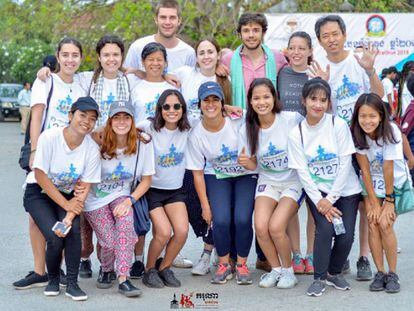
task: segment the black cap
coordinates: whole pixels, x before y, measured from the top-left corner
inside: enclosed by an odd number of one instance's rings
[[[72,105],[70,110],[72,113],[76,111],[76,110],[85,111],[96,111],[98,116],[99,114],[99,107],[95,100],[91,97],[87,96],[89,97],[81,97],[76,100]]]

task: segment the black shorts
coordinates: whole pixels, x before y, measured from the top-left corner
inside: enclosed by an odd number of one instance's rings
[[[183,188],[171,190],[152,188],[150,188],[146,194],[147,202],[148,200],[149,211],[150,211],[156,208],[165,206],[165,205],[177,202],[181,202],[185,203],[187,195]]]

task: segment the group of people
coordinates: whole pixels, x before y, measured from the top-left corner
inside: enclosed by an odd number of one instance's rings
[[[204,243],[202,255],[191,271],[195,275],[209,274],[213,248],[217,255],[217,268],[211,280],[215,284],[224,284],[235,275],[237,284],[253,284],[246,262],[255,236],[257,257],[256,268],[266,270],[258,282],[260,287],[293,288],[298,282],[295,273],[313,274],[314,280],[306,291],[309,296],[320,296],[328,285],[340,290],[351,289],[343,274],[353,242],[358,210],[360,215],[360,257],[357,263],[357,280],[372,280],[369,290],[396,293],[401,289],[396,271],[397,243],[393,226],[396,219],[394,188],[412,182],[402,148],[408,141],[391,118],[383,99],[384,89],[374,67],[377,51],[370,46],[363,47],[362,55],[345,50],[346,28],[341,17],[334,15],[322,16],[315,24],[316,36],[327,54],[316,61],[313,54],[311,37],[305,31],[291,34],[285,56],[262,43],[268,25],[265,16],[258,13],[242,13],[236,29],[242,43],[235,51],[222,51],[213,38],[199,40],[194,49],[177,37],[182,15],[176,0],[163,0],[157,7],[155,17],[158,33],[134,41],[124,60],[125,48],[121,39],[112,35],[104,35],[96,45],[97,66],[94,72],[78,72],[82,59],[82,46],[75,38],[64,38],[57,47],[56,55],[58,66],[52,74],[48,68],[41,69],[32,89],[30,109],[31,172],[27,174],[23,205],[29,214],[30,234],[34,260],[34,271],[13,284],[17,289],[45,286],[44,295],[59,296],[61,286],[66,287],[66,294],[75,300],[86,300],[87,296],[78,284],[78,276],[91,277],[92,232],[97,238],[96,252],[101,266],[96,286],[107,290],[118,279],[118,291],[129,298],[139,296],[142,292],[129,279],[139,277],[148,288],[181,287],[171,266],[193,266],[180,252],[186,241],[190,225]],[[145,236],[137,229],[134,209],[144,197],[147,203],[153,235],[144,259]],[[298,210],[301,206],[308,209],[306,255],[301,256]],[[63,222],[70,231],[51,230],[57,221]],[[373,279],[368,256],[370,250],[377,270]],[[409,91],[414,92],[414,77],[405,80]],[[63,255],[67,274],[61,268]],[[384,251],[389,268],[384,266]]]

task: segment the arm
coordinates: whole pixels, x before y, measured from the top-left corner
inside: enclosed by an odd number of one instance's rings
[[[37,142],[41,132],[43,114],[45,107],[43,104],[35,104],[31,109],[30,135],[31,145],[30,168],[32,168],[34,157],[35,151],[36,153]]]
[[[383,202],[383,207],[378,222],[382,222],[385,221],[390,227],[396,218],[395,209],[395,198],[393,199],[385,198]],[[394,194],[394,160],[384,160],[383,167],[383,171],[385,186],[386,194]]]
[[[203,218],[207,223],[209,225],[211,224],[212,216],[211,211],[211,207],[210,207],[207,195],[205,182],[204,177],[204,171],[202,170],[193,170],[194,183],[197,194],[199,198],[202,210],[202,216]]]
[[[410,170],[414,168],[414,156],[412,152],[411,148],[406,135],[404,134],[402,134],[403,147],[403,151],[405,158],[406,156],[408,166]]]
[[[369,78],[370,86],[370,90],[371,92],[376,94],[382,98],[384,94],[384,91],[382,83],[375,71],[375,68],[371,67],[373,68],[367,69],[366,70],[367,74]],[[389,101],[389,102],[392,108],[392,101]]]

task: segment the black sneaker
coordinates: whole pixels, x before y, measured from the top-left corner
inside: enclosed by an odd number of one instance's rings
[[[372,283],[369,286],[369,290],[372,291],[382,291],[385,289],[386,275],[382,272],[377,272]]]
[[[48,285],[48,278],[47,273],[43,276],[38,274],[33,271],[30,271],[25,277],[13,283],[14,288],[19,290],[32,288],[37,287],[43,287]]]
[[[400,287],[399,278],[397,274],[392,272],[389,272],[385,279],[386,283],[385,284],[385,292],[388,293],[397,293],[400,291]]]
[[[351,272],[350,266],[350,262],[349,259],[347,259],[343,266],[342,270],[342,274],[347,274]]]
[[[102,289],[107,289],[111,287],[112,287],[111,272],[103,272],[102,269],[100,267],[99,274],[96,284],[97,288]]]
[[[64,288],[67,286],[67,277],[64,271],[62,270],[64,269],[60,269],[60,280],[59,285]]]
[[[59,279],[57,278],[50,280],[44,291],[44,295],[47,296],[55,296],[59,295],[60,291],[59,283]]]
[[[91,266],[92,268],[91,260],[89,259],[85,260],[81,260],[80,262],[79,271],[79,277],[84,278],[91,278],[92,276],[92,271]]]
[[[141,279],[145,271],[145,267],[142,261],[135,261],[132,266],[130,270],[130,278],[133,279]]]
[[[142,280],[143,284],[151,288],[163,288],[164,286],[163,280],[160,277],[157,270],[154,268],[152,268],[150,269],[144,273]]]
[[[368,258],[364,256],[361,256],[357,262],[356,264],[357,268],[357,275],[356,280],[361,281],[368,281],[372,279],[372,272]]]
[[[86,293],[81,290],[78,284],[79,283],[69,283],[66,289],[66,296],[71,297],[73,300],[78,301],[82,301],[87,300],[88,297],[87,297]]]
[[[117,276],[115,271],[110,271],[110,277],[111,281],[113,281],[117,279]]]
[[[181,286],[181,282],[176,278],[173,272],[170,268],[166,268],[163,270],[158,272],[159,275],[165,286],[170,287],[179,287]]]
[[[127,280],[120,284],[119,284],[118,288],[118,292],[122,294],[127,297],[137,297],[141,295],[142,293],[142,292],[139,288],[135,287],[127,278]]]

